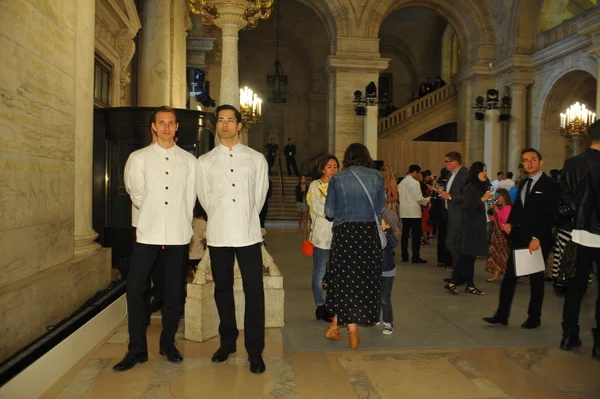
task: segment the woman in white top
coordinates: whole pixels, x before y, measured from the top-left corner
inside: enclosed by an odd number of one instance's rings
[[[339,163],[337,159],[334,155],[328,155],[319,163],[320,178],[312,181],[309,187],[307,198],[312,225],[312,229],[309,239],[314,244],[312,283],[312,287],[313,295],[316,307],[315,319],[331,322],[333,315],[326,311],[323,293],[322,281],[326,271],[332,237],[332,222],[325,218],[325,204],[329,182],[332,176],[338,172],[339,168]]]

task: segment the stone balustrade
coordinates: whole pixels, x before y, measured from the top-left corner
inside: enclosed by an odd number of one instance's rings
[[[379,134],[405,121],[410,118],[423,112],[433,107],[434,106],[453,99],[456,97],[456,91],[453,85],[447,85],[407,105],[400,109],[395,111],[386,117],[379,119],[378,126],[378,130]]]
[[[574,17],[564,21],[564,22],[538,35],[538,51],[539,51],[572,35],[577,33],[577,24],[591,14],[596,11],[596,8],[593,8],[581,13]]]

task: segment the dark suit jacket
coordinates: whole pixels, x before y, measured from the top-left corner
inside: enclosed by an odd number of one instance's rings
[[[539,238],[544,256],[546,258],[551,249],[553,239],[552,230],[556,223],[557,209],[561,193],[561,186],[554,180],[543,173],[539,180],[532,187],[528,198],[524,207],[521,198],[521,192],[526,184],[526,179],[521,182],[517,196],[517,201],[513,204],[511,212],[507,222],[512,225],[512,229],[510,237],[512,244],[512,249],[527,248],[533,236]]]
[[[469,176],[469,171],[467,167],[462,166],[456,175],[451,185],[449,193],[452,199],[447,201],[448,207],[448,230],[459,230],[462,220],[462,216],[464,204],[464,189],[467,184]]]
[[[481,197],[485,194],[485,191],[480,191],[473,185],[469,183],[464,189],[464,205],[462,217],[461,232],[461,243],[460,252],[466,254],[473,256],[488,257],[487,224],[485,203],[481,201]]]

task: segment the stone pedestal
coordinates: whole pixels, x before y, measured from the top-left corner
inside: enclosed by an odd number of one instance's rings
[[[378,159],[378,151],[377,147],[378,141],[378,108],[376,105],[366,106],[366,113],[364,121],[364,144],[368,149],[372,159]]]
[[[208,281],[203,284],[187,284],[187,298],[185,308],[185,339],[202,342],[218,335],[219,317],[214,298],[214,281]],[[284,299],[283,276],[263,276],[265,296],[265,328],[281,328],[284,324]],[[245,300],[241,278],[234,278],[234,296],[236,308],[236,318],[238,329],[243,331],[244,325],[244,318]]]
[[[501,170],[502,158],[502,138],[501,134],[502,130],[498,120],[500,113],[500,111],[496,109],[491,110],[487,110],[485,114],[485,125],[484,132],[485,130],[484,149],[484,162],[487,167],[487,173],[489,177],[495,176],[497,172]]]

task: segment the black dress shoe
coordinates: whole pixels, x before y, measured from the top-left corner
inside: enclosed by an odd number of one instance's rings
[[[227,360],[230,354],[232,354],[236,352],[236,347],[231,348],[221,347],[213,354],[212,359],[211,359],[213,363],[219,363],[223,362]]]
[[[130,369],[134,367],[138,363],[144,363],[148,361],[148,356],[147,352],[135,353],[128,352],[122,361],[113,366],[113,370],[119,372],[125,371]]]
[[[570,335],[563,336],[563,337],[560,343],[560,349],[562,350],[569,351],[573,348],[578,347],[580,347],[582,343],[579,337],[579,335],[575,334],[568,334]]]
[[[414,264],[423,264],[427,263],[427,260],[420,258],[415,258],[417,259],[413,259],[412,262]]]
[[[505,318],[497,316],[499,315],[495,315],[491,317],[484,317],[482,320],[490,324],[497,324],[508,325],[508,318],[504,317]]]
[[[255,374],[260,374],[265,372],[266,370],[266,366],[261,355],[257,356],[254,356],[249,358],[250,366],[250,371]]]
[[[166,355],[168,361],[172,363],[178,363],[184,360],[180,352],[174,344],[171,344],[166,350],[162,349],[159,351],[160,355]]]
[[[408,258],[404,258],[403,256],[402,261],[403,263],[407,263],[409,260]]]
[[[594,346],[592,350],[592,358],[596,360],[600,360],[600,346]]]
[[[541,326],[541,320],[539,319],[528,318],[521,326],[521,328],[526,329],[533,329],[537,328]]]

